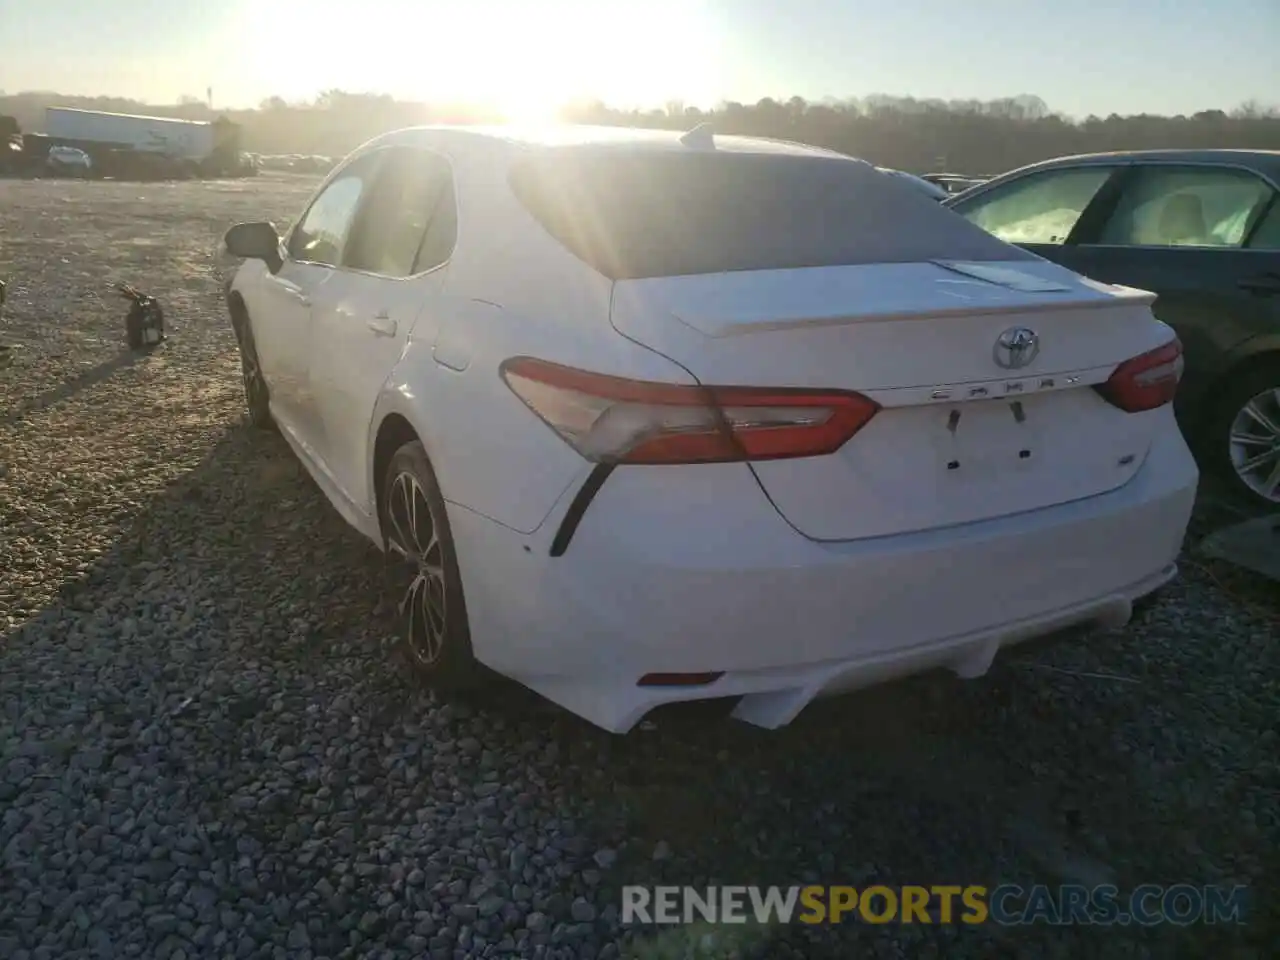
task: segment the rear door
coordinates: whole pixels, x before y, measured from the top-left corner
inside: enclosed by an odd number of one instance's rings
[[[1184,396],[1191,398],[1220,371],[1226,355],[1245,341],[1262,333],[1280,331],[1280,254],[1274,234],[1278,196],[1275,187],[1251,170],[1223,165],[1189,165],[1161,162],[1138,162],[1126,173],[1103,212],[1092,213],[1082,232],[1073,238],[1070,267],[1094,279],[1136,287],[1156,293],[1155,314],[1177,331],[1186,348],[1186,380]]]
[[[315,393],[320,423],[320,455],[328,473],[353,502],[366,506],[374,502],[368,486],[369,434],[376,400],[406,345],[410,332],[423,309],[437,309],[445,278],[445,269],[456,239],[457,210],[450,165],[442,155],[423,149],[405,147],[386,149],[378,179],[357,220],[342,259],[342,281],[322,295],[316,306],[309,374]]]

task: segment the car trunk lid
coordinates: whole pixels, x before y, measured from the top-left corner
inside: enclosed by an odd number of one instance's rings
[[[704,385],[844,389],[866,394],[883,409],[847,443],[832,455],[752,463],[752,467],[773,505],[802,535],[818,540],[846,540],[918,531],[1027,511],[1100,494],[1124,485],[1140,467],[1165,410],[1129,414],[1108,403],[1092,387],[1105,381],[1118,364],[1172,340],[1172,333],[1151,316],[1151,294],[1089,281],[1046,261],[1021,259],[1007,263],[938,261],[755,271],[625,280],[616,283],[611,319],[619,332],[670,357]],[[1020,339],[1034,339],[1037,347],[1020,348]]]

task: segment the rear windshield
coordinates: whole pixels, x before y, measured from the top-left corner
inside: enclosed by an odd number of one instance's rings
[[[902,179],[883,174],[864,163],[837,158],[729,152],[596,152],[580,150],[553,150],[519,161],[510,178],[518,200],[561,244],[605,276],[615,280],[759,270],[942,260],[992,261],[1030,259],[1031,255],[1001,242]]]

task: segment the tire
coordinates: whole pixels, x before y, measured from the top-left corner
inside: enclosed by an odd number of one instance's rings
[[[402,445],[392,457],[382,481],[380,521],[394,588],[399,625],[399,647],[412,671],[428,685],[447,690],[473,689],[483,680],[480,666],[474,658],[463,589],[445,504],[431,466],[420,442],[414,441]],[[412,503],[412,515],[405,507]]]
[[[1273,509],[1280,509],[1280,361],[1250,370],[1226,387],[1206,426],[1204,442],[1210,468],[1223,477],[1236,493],[1256,506]],[[1232,436],[1250,438],[1249,442],[1233,441]],[[1246,412],[1250,408],[1261,415],[1261,419]],[[1251,460],[1258,464],[1251,468],[1245,467]]]
[[[238,342],[241,361],[242,375],[249,421],[253,427],[263,430],[273,429],[275,425],[270,409],[269,389],[262,374],[248,316],[240,310],[238,317],[233,312],[233,325]]]

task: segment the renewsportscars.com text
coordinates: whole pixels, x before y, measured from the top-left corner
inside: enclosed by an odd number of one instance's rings
[[[796,886],[788,887],[726,886],[706,888],[625,886],[622,890],[621,920],[624,924],[741,923],[778,923],[833,924],[845,922],[920,924],[1079,925],[1181,925],[1244,922],[1249,900],[1248,887],[1147,884],[1123,894],[1115,885],[1001,886],[990,888],[981,885],[885,886]]]

